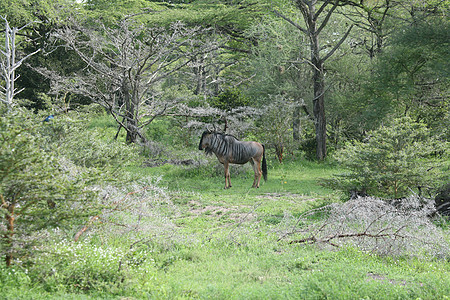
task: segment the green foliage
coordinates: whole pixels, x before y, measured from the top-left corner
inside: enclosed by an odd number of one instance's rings
[[[248,67],[253,75],[254,79],[248,88],[247,93],[251,95],[258,104],[263,104],[270,103],[271,96],[282,95],[289,99],[299,100],[310,96],[310,71],[309,67],[303,65],[302,58],[309,55],[308,45],[305,38],[301,35],[289,24],[279,18],[268,15],[263,21],[254,24],[245,31],[248,38],[259,41],[254,46],[248,61]],[[296,21],[297,17],[291,17]]]
[[[41,146],[49,151],[53,151],[65,157],[77,165],[84,167],[107,168],[111,166],[126,166],[130,164],[134,164],[140,161],[138,145],[130,145],[118,140],[114,140],[114,135],[117,131],[117,125],[112,120],[112,118],[105,115],[100,115],[90,121],[89,114],[62,114],[56,116],[51,122],[42,124],[39,131],[46,140]],[[95,107],[94,105],[91,110]]]
[[[0,255],[5,258],[8,265],[12,263],[14,257],[24,260],[31,254],[30,247],[40,239],[37,233],[42,230],[54,227],[63,227],[81,221],[96,211],[91,201],[96,198],[94,191],[86,188],[90,181],[95,179],[94,174],[88,174],[82,170],[70,168],[70,164],[62,164],[61,160],[51,153],[45,152],[43,146],[46,141],[40,135],[37,129],[42,124],[36,124],[32,118],[26,113],[17,110],[9,113],[3,113],[0,119],[0,209],[1,218],[0,235],[4,237],[1,242]]]
[[[81,11],[88,22],[95,23],[99,18],[108,26],[117,26],[118,22],[127,16],[134,15],[138,19],[143,20],[148,20],[149,14],[144,13],[147,11],[160,11],[168,8],[164,4],[153,1],[139,0],[117,1],[89,0],[82,3],[83,10]]]
[[[376,75],[371,77],[368,91],[372,96],[372,104],[370,110],[379,112],[381,117],[393,111],[400,113],[408,112],[411,116],[422,120],[437,132],[441,132],[450,126],[449,104],[450,104],[447,96],[449,89],[450,54],[448,44],[448,33],[450,29],[450,22],[446,20],[431,20],[427,22],[421,22],[400,31],[392,37],[391,45],[380,57],[375,67]]]
[[[24,0],[20,1],[12,0],[5,0],[0,2],[0,15],[7,16],[12,26],[19,28],[29,23],[38,21],[45,22],[49,21],[54,22],[61,20],[61,12],[58,8],[65,5],[69,7],[69,2],[65,0]],[[74,7],[77,5],[71,2],[70,6]]]
[[[210,98],[209,102],[212,107],[215,107],[225,111],[229,112],[236,108],[240,107],[249,106],[250,104],[250,99],[239,90],[240,89],[229,89],[223,92],[216,97]]]
[[[197,155],[198,133],[193,127],[178,129],[194,118],[214,118],[198,115],[157,118],[144,132],[160,144],[154,145],[161,167],[141,168],[140,149],[113,140],[118,126],[108,115],[98,115],[98,109],[88,105],[84,114],[73,112],[77,96],[69,93],[54,99],[45,94],[50,87],[29,68],[17,71],[21,74],[17,87],[28,87],[35,92],[42,92],[35,101],[25,91],[21,95],[34,102],[33,108],[54,108],[54,121],[43,123],[44,115],[35,116],[18,111],[0,117],[0,217],[1,255],[13,254],[13,265],[7,268],[0,263],[0,296],[7,299],[89,298],[184,299],[188,298],[257,299],[265,298],[340,299],[438,299],[450,294],[450,279],[448,257],[442,260],[381,257],[349,247],[336,251],[325,251],[314,247],[287,244],[277,238],[288,229],[296,228],[304,234],[307,224],[298,217],[338,199],[331,190],[317,185],[317,180],[345,168],[349,172],[333,179],[339,189],[367,189],[368,194],[401,198],[417,185],[433,187],[448,179],[448,145],[449,129],[447,20],[430,22],[429,14],[443,16],[442,11],[431,10],[431,5],[438,4],[448,8],[448,1],[432,0],[397,1],[387,15],[383,28],[400,28],[399,20],[415,16],[415,23],[391,37],[384,35],[383,54],[370,60],[365,55],[372,37],[354,27],[349,37],[327,65],[327,115],[329,135],[336,147],[377,127],[386,119],[407,113],[417,122],[402,117],[372,132],[367,140],[351,144],[337,156],[341,166],[299,160],[290,125],[296,102],[311,100],[308,40],[289,24],[269,12],[275,7],[304,27],[303,21],[289,1],[256,1],[200,0],[154,1],[150,0],[14,1],[7,0],[0,3],[0,14],[10,17],[13,25],[18,27],[39,19],[21,40],[26,53],[53,44],[46,37],[72,17],[84,19],[91,27],[100,19],[110,29],[130,13],[139,24],[166,26],[175,21],[215,30],[203,40],[224,46],[189,65],[156,88],[164,101],[189,98],[194,88],[192,71],[198,63],[205,67],[206,88],[188,107],[203,107],[206,98],[227,86],[234,86],[210,101],[212,105],[228,112],[251,101],[244,95],[250,95],[257,106],[269,108],[259,124],[259,131],[246,132],[248,139],[261,140],[268,145],[269,179],[258,189],[250,189],[253,173],[249,164],[232,168],[233,188],[223,191],[223,167],[215,157],[204,159]],[[75,54],[60,47],[44,51],[30,60],[33,67],[50,66],[64,74],[73,74],[85,68]],[[335,13],[322,32],[323,54],[330,50],[347,28],[349,20]],[[302,151],[315,150],[312,122],[302,120]],[[90,224],[78,244],[66,238],[88,223],[88,217],[97,216],[101,222]],[[127,171],[141,177],[153,176],[158,182],[124,183]],[[283,164],[278,163],[268,144],[285,146]],[[316,213],[307,220],[323,229],[328,213]],[[107,179],[115,169],[116,186],[102,186],[98,168]],[[90,187],[93,182],[102,195],[103,210],[95,209],[95,196]],[[236,116],[239,125],[252,126],[255,110],[246,116]],[[355,223],[343,214],[346,223],[336,221],[337,229],[353,230]],[[353,212],[360,216],[369,212],[359,205]],[[352,11],[352,19],[361,24],[366,24]],[[366,5],[381,5],[382,1],[365,1]],[[61,107],[72,109],[69,113],[59,114]],[[415,230],[408,228],[408,236],[417,237]],[[377,23],[383,18],[380,13],[371,20]],[[348,6],[335,10],[346,15]],[[286,101],[271,101],[280,94]],[[8,228],[14,215],[14,232]],[[405,8],[404,15],[398,14],[398,7]],[[446,223],[444,240],[449,240]],[[384,225],[391,223],[375,216]],[[175,89],[180,81],[184,88]]]
[[[292,130],[292,116],[294,108],[294,105],[288,100],[283,97],[273,97],[268,105],[266,105],[265,110],[261,117],[257,123],[258,127],[257,134],[261,139],[267,148],[265,149],[274,148],[279,162],[283,162],[283,157],[286,153],[292,153],[294,149],[294,144]]]
[[[345,191],[363,191],[373,196],[379,196],[393,198],[405,197],[418,187],[431,188],[437,188],[442,180],[449,180],[448,175],[443,174],[440,169],[448,158],[449,142],[440,140],[432,134],[423,122],[414,122],[410,117],[396,118],[388,124],[374,131],[370,132],[366,140],[362,142],[356,141],[350,143],[343,149],[336,154],[336,159],[348,172],[337,176],[329,184],[335,188]]]

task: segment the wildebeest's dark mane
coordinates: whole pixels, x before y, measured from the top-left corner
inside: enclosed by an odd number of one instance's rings
[[[233,135],[219,132],[215,131],[204,131],[202,134],[201,140],[203,139],[206,134],[212,134],[219,135],[223,137],[230,136],[228,137],[232,137],[238,141],[240,140]]]
[[[230,137],[236,141],[239,141],[236,137],[232,135],[219,132],[215,131],[204,131],[200,140],[199,149],[201,149],[201,145],[204,137],[208,134],[212,134],[214,135],[214,139],[218,139],[222,141],[227,144],[229,144],[230,141],[225,138]],[[206,147],[204,150],[207,155],[210,155],[218,150],[217,148],[211,147]],[[220,154],[224,154],[222,150]]]

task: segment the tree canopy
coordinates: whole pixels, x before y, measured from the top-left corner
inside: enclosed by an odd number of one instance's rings
[[[20,58],[40,50],[29,59],[27,65],[20,67],[16,85],[25,106],[36,110],[49,109],[60,111],[63,106],[70,109],[91,103],[107,103],[97,94],[86,94],[86,84],[78,91],[74,88],[82,77],[90,78],[91,90],[103,91],[103,97],[115,98],[114,88],[104,85],[113,83],[94,67],[94,62],[124,75],[123,64],[127,64],[118,44],[124,30],[124,24],[133,24],[128,30],[142,29],[130,40],[121,43],[130,51],[148,52],[154,46],[152,36],[156,28],[169,33],[174,23],[183,24],[187,32],[196,28],[204,32],[194,40],[205,45],[214,45],[178,59],[172,72],[163,71],[168,75],[150,89],[141,90],[139,107],[150,104],[147,100],[159,94],[162,107],[176,103],[204,109],[226,92],[235,89],[240,90],[254,108],[260,109],[281,97],[287,100],[286,105],[294,104],[291,109],[292,135],[299,148],[310,152],[301,144],[314,144],[317,159],[324,159],[328,152],[343,146],[346,140],[363,137],[368,130],[374,129],[388,119],[404,114],[423,121],[438,132],[445,131],[448,123],[448,17],[449,1],[412,1],[394,0],[352,1],[348,0],[300,1],[151,1],[147,0],[115,1],[90,0],[86,1],[7,1],[0,3],[0,15],[6,16],[13,27],[25,26],[17,41],[17,53]],[[153,113],[146,111],[140,125],[133,124],[133,109],[109,110],[116,118],[119,128],[129,128],[125,120],[132,122],[131,127],[140,127],[156,116],[189,114],[180,112],[181,105],[177,112],[168,113],[157,109]],[[135,83],[142,82],[143,69],[150,71],[145,75],[160,78],[156,69],[135,60],[134,80],[130,81],[130,91],[137,91]],[[63,93],[49,94],[58,81],[44,69],[69,80]],[[173,56],[147,56],[147,61],[161,65],[165,61],[175,61]],[[79,35],[64,39],[60,32],[78,30]],[[104,39],[102,45],[93,43],[92,32]],[[179,53],[187,53],[188,45],[178,48]],[[188,113],[198,120],[198,113]],[[76,51],[75,44],[84,46]]]

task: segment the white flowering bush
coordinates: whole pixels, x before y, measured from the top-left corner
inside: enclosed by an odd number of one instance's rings
[[[80,290],[93,292],[98,291],[108,292],[112,294],[127,288],[133,288],[137,283],[134,281],[144,275],[146,279],[152,278],[152,274],[156,272],[154,261],[152,257],[152,252],[150,248],[141,246],[126,250],[104,245],[99,246],[86,241],[76,242],[64,240],[56,243],[46,249],[44,254],[36,258],[35,263],[39,264],[40,268],[31,270],[33,278],[40,279],[47,290],[52,292],[58,289],[65,291],[75,291]]]

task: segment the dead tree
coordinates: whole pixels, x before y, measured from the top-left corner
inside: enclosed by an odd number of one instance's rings
[[[3,49],[0,49],[1,57],[0,63],[2,78],[5,82],[5,86],[2,86],[0,92],[0,101],[7,105],[9,111],[13,105],[13,100],[16,95],[20,93],[24,89],[17,90],[15,87],[15,81],[20,77],[16,75],[16,71],[22,64],[26,59],[40,51],[40,49],[33,52],[25,56],[18,60],[16,56],[16,33],[24,29],[27,25],[21,28],[13,27],[11,28],[9,23],[6,17],[0,16],[5,22],[5,44]]]
[[[74,51],[85,64],[86,68],[71,76],[63,76],[47,70],[39,70],[45,75],[52,79],[52,88],[55,93],[68,92],[84,95],[107,109],[121,128],[127,131],[126,142],[135,143],[139,139],[146,141],[142,133],[142,128],[148,125],[157,117],[165,114],[177,105],[180,99],[167,99],[161,91],[161,84],[172,75],[186,67],[198,57],[218,47],[213,43],[203,41],[198,37],[209,31],[198,27],[188,27],[179,22],[173,23],[167,28],[149,28],[127,17],[114,28],[107,27],[100,23],[94,28],[86,28],[75,22],[71,25],[57,32],[56,38],[64,44],[68,51]]]
[[[342,203],[333,204],[306,212],[296,219],[292,219],[284,222],[279,241],[286,240],[290,244],[313,244],[324,247],[329,246],[336,248],[348,246],[355,246],[363,251],[375,253],[381,255],[419,255],[419,253],[434,256],[448,255],[448,244],[443,236],[442,230],[432,222],[429,216],[435,211],[434,202],[415,196],[403,200],[400,204],[394,205],[384,200],[368,197],[361,197]]]

